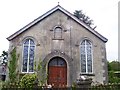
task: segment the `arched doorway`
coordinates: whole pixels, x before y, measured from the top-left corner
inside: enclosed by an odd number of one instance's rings
[[[66,62],[63,58],[59,57],[55,57],[51,59],[48,64],[48,84],[53,86],[54,87],[65,87],[67,84],[67,66]]]

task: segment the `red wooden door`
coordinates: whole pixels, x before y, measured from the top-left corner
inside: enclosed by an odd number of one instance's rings
[[[48,80],[48,84],[52,85],[54,87],[65,87],[67,84],[67,69],[66,62],[61,58],[57,58],[59,57],[52,59],[49,64],[49,68],[48,75],[49,75]]]

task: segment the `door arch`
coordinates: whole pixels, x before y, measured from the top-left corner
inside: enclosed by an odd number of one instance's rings
[[[67,84],[67,66],[66,62],[63,58],[59,57],[55,57],[51,59],[48,64],[48,84],[53,86],[54,87],[65,87]]]

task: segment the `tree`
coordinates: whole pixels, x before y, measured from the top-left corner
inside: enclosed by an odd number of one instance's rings
[[[108,66],[108,71],[111,71],[112,68],[111,67],[110,62],[107,62]]]
[[[97,28],[96,27],[96,26],[92,28],[92,25],[94,25],[93,22],[93,20],[89,19],[91,18],[87,16],[81,11],[83,10],[75,10],[74,14],[73,15],[79,19],[81,21],[82,21],[87,25],[93,29]]]
[[[120,62],[116,61],[111,61],[113,62],[108,62],[108,71],[120,71]]]
[[[7,51],[3,51],[0,57],[1,59],[1,64],[6,65],[7,65],[8,57],[8,52]]]
[[[74,15],[76,17],[79,19],[81,19],[83,16],[82,10],[75,10]]]
[[[120,71],[120,62],[116,61],[111,61],[113,62],[108,62],[108,73],[109,83],[120,83],[120,79],[115,73],[116,71]]]

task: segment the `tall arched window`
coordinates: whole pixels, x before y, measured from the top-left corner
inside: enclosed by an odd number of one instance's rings
[[[62,28],[60,27],[56,27],[54,30],[54,38],[57,39],[61,39],[62,37]]]
[[[23,44],[23,63],[22,72],[33,72],[34,64],[34,52],[35,44],[33,40],[31,39],[26,39],[24,43]]]
[[[86,40],[83,40],[80,46],[80,52],[81,66],[81,72],[84,73],[92,73],[92,45],[90,41],[85,39]]]

